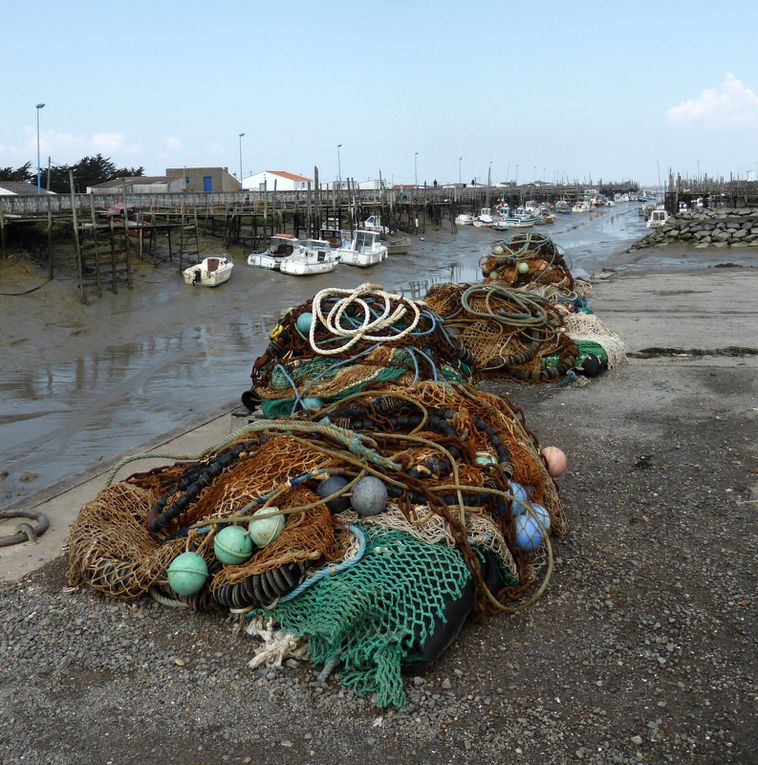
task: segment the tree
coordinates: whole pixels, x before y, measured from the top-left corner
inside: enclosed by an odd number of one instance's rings
[[[15,169],[11,167],[0,168],[0,180],[29,182],[37,175],[31,171],[31,162],[27,162],[26,164]]]
[[[87,188],[115,178],[144,175],[144,168],[116,168],[110,159],[98,154],[94,157],[86,156],[74,165],[68,165],[52,166],[50,173],[50,189],[57,193],[66,193],[70,191],[69,176],[69,170],[73,170],[75,191],[81,193],[85,192]],[[43,186],[47,187],[47,171],[46,168],[43,172]]]

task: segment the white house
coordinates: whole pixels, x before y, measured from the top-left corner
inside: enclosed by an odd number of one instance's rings
[[[273,191],[275,186],[277,191],[285,191],[302,190],[307,189],[307,185],[312,179],[282,170],[265,170],[253,174],[243,179],[242,184],[243,190],[252,191]]]

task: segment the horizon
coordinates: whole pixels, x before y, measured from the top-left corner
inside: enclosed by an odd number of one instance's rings
[[[164,175],[167,167],[225,166],[236,178],[274,167],[310,177],[316,165],[324,182],[350,177],[360,182],[382,176],[388,184],[485,183],[490,171],[493,183],[574,180],[587,182],[633,180],[646,187],[660,187],[670,171],[683,177],[746,178],[758,176],[758,70],[752,50],[758,7],[745,1],[733,3],[728,14],[704,1],[657,3],[645,0],[632,7],[570,7],[554,1],[542,5],[540,15],[521,7],[496,8],[476,0],[463,16],[458,5],[439,1],[431,14],[425,8],[390,0],[369,17],[341,0],[316,7],[299,0],[290,2],[285,36],[276,8],[231,0],[210,10],[200,2],[130,3],[130,14],[144,21],[137,36],[119,11],[85,0],[73,8],[42,0],[33,7],[5,7],[6,61],[24,61],[2,85],[4,109],[0,117],[0,167],[37,166],[37,117],[41,165],[67,165],[100,153],[119,167],[143,167],[146,175]],[[33,55],[29,55],[28,33],[43,18],[46,28]],[[85,54],[72,61],[72,45],[90,44]]]

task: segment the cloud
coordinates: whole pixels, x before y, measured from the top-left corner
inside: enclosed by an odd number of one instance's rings
[[[124,146],[124,136],[119,133],[94,133],[91,140],[93,144],[100,153],[105,152],[107,153],[121,150]]]
[[[710,124],[714,126],[758,124],[758,94],[731,73],[727,73],[719,90],[704,89],[698,98],[686,100],[668,109],[666,113],[668,121],[681,124],[692,123]]]
[[[183,144],[177,137],[173,136],[165,136],[164,142],[167,148],[173,150],[179,150],[183,148]]]

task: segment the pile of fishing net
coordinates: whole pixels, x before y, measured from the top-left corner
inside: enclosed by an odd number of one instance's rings
[[[290,309],[282,318],[272,333],[268,349],[255,361],[252,372],[252,388],[242,396],[242,401],[252,412],[259,404],[265,417],[287,416],[301,409],[315,409],[363,390],[380,389],[389,384],[410,385],[423,380],[464,381],[471,379],[471,356],[461,344],[447,333],[439,316],[423,303],[384,291],[379,285],[364,284],[352,290],[326,289],[316,294],[312,301]]]
[[[537,293],[543,297],[580,309],[587,306],[586,296],[591,288],[589,283],[573,276],[565,251],[547,236],[536,232],[527,232],[514,235],[512,239],[495,244],[490,253],[479,261],[485,283],[492,283],[526,290]]]
[[[305,411],[288,419],[255,421],[198,457],[137,474],[108,487],[82,509],[69,534],[69,581],[117,598],[133,599],[150,592],[157,599],[190,604],[197,609],[224,608],[240,615],[250,633],[270,638],[255,663],[291,654],[308,657],[326,673],[339,664],[340,680],[361,695],[370,693],[381,707],[405,702],[401,671],[423,671],[454,639],[467,617],[514,611],[530,605],[545,589],[553,563],[549,535],[563,532],[566,522],[552,476],[565,469],[565,456],[553,446],[541,450],[520,413],[504,399],[477,391],[466,384],[423,382],[411,387],[391,386],[381,393],[361,392],[324,408],[317,414]]]
[[[458,339],[473,356],[475,372],[479,374],[504,374],[519,380],[539,382],[559,379],[578,363],[578,348],[565,331],[562,314],[554,302],[534,292],[495,284],[483,284],[475,285],[451,283],[432,286],[424,299],[432,309],[443,318],[447,331]]]

